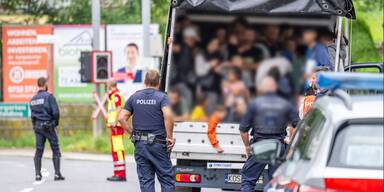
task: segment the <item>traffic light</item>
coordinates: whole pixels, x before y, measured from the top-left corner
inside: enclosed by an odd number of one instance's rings
[[[91,83],[92,81],[92,69],[91,56],[91,52],[89,51],[83,51],[82,50],[81,55],[79,60],[81,65],[80,70],[80,81],[83,83]]]
[[[92,79],[94,83],[104,83],[108,81],[112,76],[112,53],[109,51],[93,51],[91,56],[92,62]]]

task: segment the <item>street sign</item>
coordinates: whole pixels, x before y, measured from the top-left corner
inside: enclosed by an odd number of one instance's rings
[[[5,103],[0,103],[0,118],[16,117],[17,118],[28,118],[30,115],[29,105],[26,103],[19,103],[15,104]]]
[[[96,119],[99,115],[100,111],[101,113],[105,119],[106,117],[107,119],[107,112],[104,106],[105,102],[106,103],[108,99],[108,94],[105,94],[103,98],[102,99],[101,101],[100,98],[96,92],[93,92],[93,96],[96,102],[96,106],[97,105],[95,109],[92,114],[92,119]]]

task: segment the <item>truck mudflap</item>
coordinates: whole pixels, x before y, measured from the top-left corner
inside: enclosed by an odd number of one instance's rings
[[[240,173],[241,169],[229,169],[217,168],[219,169],[213,168],[204,167],[184,166],[175,166],[176,176],[176,184],[175,182],[176,187],[183,187],[206,188],[218,188],[225,189],[240,190],[241,179],[241,175]],[[255,190],[262,191],[266,183],[264,183],[264,178],[268,178],[267,169],[265,169],[257,182]]]

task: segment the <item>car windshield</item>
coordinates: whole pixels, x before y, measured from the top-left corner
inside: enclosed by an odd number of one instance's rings
[[[292,143],[292,146],[287,155],[287,159],[297,160],[299,159],[310,160],[315,154],[318,147],[320,143],[320,135],[322,128],[323,130],[324,124],[326,119],[325,118],[319,109],[315,108],[309,112],[305,117],[298,127],[297,134],[296,134]]]
[[[383,139],[383,123],[377,124],[352,124],[347,126],[339,131],[336,137],[330,160],[329,165],[333,167],[362,168],[375,169],[383,169],[383,146],[384,148]]]

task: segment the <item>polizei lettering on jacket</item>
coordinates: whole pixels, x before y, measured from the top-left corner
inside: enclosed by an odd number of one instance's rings
[[[156,100],[152,99],[139,99],[135,102],[138,104],[145,105],[155,105],[156,104]]]
[[[40,105],[44,104],[44,99],[43,98],[39,98],[41,99],[32,100],[30,103],[31,106]]]

